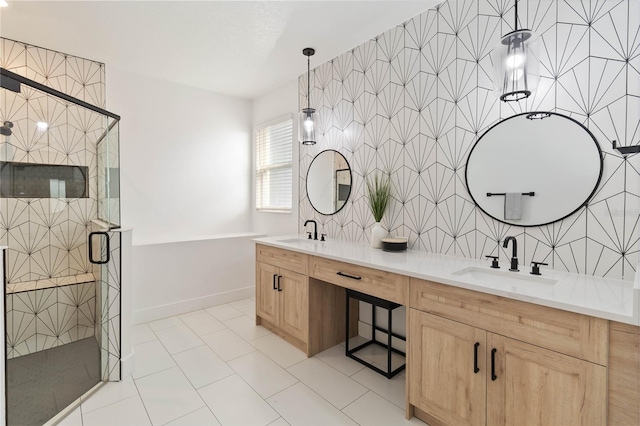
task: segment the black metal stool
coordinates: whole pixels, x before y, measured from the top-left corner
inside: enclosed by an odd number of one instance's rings
[[[392,353],[396,353],[406,357],[405,353],[392,347],[392,337],[405,341],[406,338],[397,334],[392,332],[392,311],[402,305],[349,289],[346,289],[346,330],[345,355],[381,374],[389,379],[393,377],[406,367],[406,363],[392,371]],[[352,298],[372,305],[372,339],[349,350],[349,335],[350,311],[349,306],[350,298]],[[387,349],[387,372],[373,365],[354,355],[354,353],[372,344],[376,344]],[[388,331],[376,325],[376,307],[380,307],[388,311]],[[389,342],[385,345],[375,339],[376,331],[387,333]]]

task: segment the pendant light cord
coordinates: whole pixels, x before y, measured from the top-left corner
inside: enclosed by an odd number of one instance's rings
[[[308,109],[310,109],[310,56],[308,56],[308,97]]]
[[[518,0],[515,0],[515,22],[514,31],[517,31],[518,27]]]

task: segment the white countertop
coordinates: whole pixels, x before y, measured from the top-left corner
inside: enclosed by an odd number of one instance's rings
[[[530,275],[529,265],[520,265],[520,272],[509,272],[506,262],[500,264],[501,270],[491,269],[489,261],[435,254],[415,250],[393,253],[371,248],[367,243],[358,243],[339,240],[332,240],[323,242],[306,240],[304,236],[291,235],[253,239],[257,243],[386,271],[522,301],[634,325],[640,325],[639,305],[640,301],[640,286],[637,272],[634,281],[619,280],[558,271],[541,268],[542,280],[557,281],[553,284],[529,281],[537,278]],[[455,273],[466,268],[473,268],[481,273],[459,275]],[[500,278],[494,279],[486,274],[499,274]],[[504,278],[514,278],[512,283]]]

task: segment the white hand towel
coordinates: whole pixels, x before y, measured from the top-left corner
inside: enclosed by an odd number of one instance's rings
[[[521,205],[522,197],[522,193],[506,193],[505,197],[504,212],[504,220],[520,220],[522,215],[522,203]]]

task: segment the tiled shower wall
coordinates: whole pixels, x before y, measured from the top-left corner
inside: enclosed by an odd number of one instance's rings
[[[632,279],[638,266],[640,238],[640,155],[624,157],[612,149],[610,141],[615,139],[622,146],[640,144],[640,6],[637,0],[602,1],[586,0],[519,0],[519,28],[528,27],[541,36],[541,82],[535,94],[524,102],[501,103],[493,91],[491,51],[502,35],[513,30],[514,1],[492,0],[450,0],[313,69],[311,103],[321,113],[319,144],[300,148],[300,230],[306,219],[315,218],[330,237],[354,241],[368,241],[373,220],[365,196],[364,177],[377,171],[391,174],[394,199],[382,222],[391,235],[406,235],[413,249],[473,258],[499,254],[502,263],[511,255],[499,243],[509,234],[517,237],[521,261],[527,266],[532,260],[548,262],[550,268],[599,276]],[[589,128],[595,135],[604,154],[604,170],[600,186],[588,205],[564,220],[547,226],[526,228],[499,223],[477,209],[465,187],[465,166],[470,149],[488,127],[509,116],[532,110],[547,110],[569,115]],[[345,155],[353,171],[353,190],[346,207],[334,216],[316,214],[306,196],[306,173],[314,156],[325,149],[336,149]],[[299,78],[299,105],[306,105],[306,74]]]
[[[12,121],[14,126],[12,136],[0,138],[0,161],[88,166],[89,198],[67,199],[0,198],[0,245],[8,245],[7,268],[6,274],[8,283],[12,283],[80,274],[91,272],[87,248],[87,239],[90,221],[96,217],[97,205],[97,158],[95,145],[106,129],[105,120],[98,114],[24,86],[19,94],[4,89],[0,98],[0,121]],[[5,39],[0,39],[0,66],[13,72],[100,107],[104,105],[105,83],[104,64]],[[47,132],[39,132],[35,126],[39,120],[50,124]]]
[[[106,264],[94,265],[94,274],[96,278],[95,290],[96,294],[96,303],[102,303],[97,308],[95,327],[95,334],[102,347],[102,374],[103,380],[117,381],[121,379],[120,357],[121,351],[120,341],[121,319],[120,315],[121,311],[121,247],[121,231],[108,231],[110,243],[110,261]],[[93,223],[92,232],[106,230]],[[100,250],[96,250],[95,256],[100,257]],[[108,340],[101,337],[108,333]],[[107,291],[108,297],[102,297]]]
[[[20,94],[0,89],[0,121],[13,121],[13,135],[0,137],[0,161],[88,166],[89,198],[62,199],[42,198],[0,198],[0,245],[8,245],[6,276],[7,284],[92,273],[93,269],[88,260],[87,239],[91,224],[97,213],[97,154],[95,144],[106,128],[106,123],[100,115],[32,89],[24,85]],[[7,357],[11,358],[49,348],[94,335],[96,319],[96,286],[93,282],[7,294],[6,298],[7,310]],[[105,83],[104,64],[6,39],[0,37],[0,66],[21,75],[102,108],[105,102]],[[47,132],[38,132],[36,126],[36,121],[45,121],[50,124]]]

